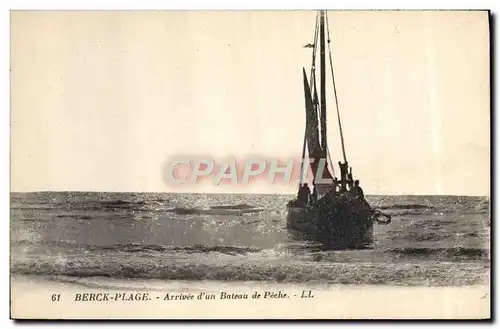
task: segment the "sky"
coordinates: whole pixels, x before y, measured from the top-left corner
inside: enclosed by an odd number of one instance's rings
[[[212,185],[171,186],[164,181],[166,163],[180,155],[207,156],[219,159],[231,157],[301,158],[305,119],[302,68],[311,68],[311,50],[302,46],[312,42],[316,13],[312,11],[241,11],[237,12],[127,11],[13,11],[11,15],[11,191],[82,191],[295,193],[298,186],[292,184]],[[348,159],[366,194],[407,194],[490,195],[490,147],[489,32],[487,11],[330,11],[328,15],[335,79]],[[334,163],[342,158],[330,74],[327,74],[329,146]]]

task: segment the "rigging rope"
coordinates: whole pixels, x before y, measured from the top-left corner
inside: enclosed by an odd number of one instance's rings
[[[392,218],[392,216],[384,213],[379,210],[372,210],[372,219],[378,223],[381,224],[388,224],[391,222]],[[382,216],[386,217],[386,220],[382,220],[381,221],[380,216]]]
[[[338,101],[337,96],[335,80],[334,75],[332,58],[331,51],[330,41],[329,26],[327,13],[325,12],[326,23],[327,29],[327,37],[329,52],[329,58],[332,77],[333,84],[333,88],[335,100],[337,112],[338,121],[340,134],[342,151],[344,160],[344,163],[347,163],[346,153],[345,150],[345,146],[342,128],[339,109]]]

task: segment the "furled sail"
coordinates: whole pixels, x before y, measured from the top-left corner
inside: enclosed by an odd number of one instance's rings
[[[322,149],[320,145],[319,130],[318,112],[311,94],[311,90],[305,70],[303,69],[304,92],[306,115],[306,138],[308,153],[309,157],[312,161],[310,165],[315,180],[318,172],[318,166],[322,160],[324,164],[323,172],[320,178],[327,179],[331,179],[332,176],[326,164],[326,156],[325,158],[326,151]]]
[[[319,127],[317,112],[313,102],[310,86],[306,74],[305,69],[303,69],[304,96],[305,98],[306,122],[306,136],[309,158],[314,159],[319,153],[320,148],[319,139]]]

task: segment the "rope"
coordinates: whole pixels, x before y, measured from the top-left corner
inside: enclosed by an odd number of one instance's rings
[[[331,53],[330,38],[329,30],[328,17],[326,11],[325,13],[326,22],[327,28],[327,33],[329,53],[329,58],[332,77],[334,94],[337,112],[338,121],[341,140],[342,151],[344,160],[344,163],[347,163],[346,153],[345,150],[345,146],[342,128],[339,110],[338,100],[337,96],[335,80],[334,75],[332,57]]]
[[[378,223],[381,224],[389,224],[391,221],[391,216],[387,214],[385,214],[379,210],[373,210],[373,212],[372,219]],[[379,217],[382,216],[383,216],[387,218],[387,220],[380,220]]]

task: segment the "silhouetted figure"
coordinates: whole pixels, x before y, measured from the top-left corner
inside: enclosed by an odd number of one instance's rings
[[[362,189],[359,185],[359,180],[355,180],[354,185],[351,189],[350,191],[352,194],[354,196],[358,198],[364,198],[364,193]]]
[[[339,185],[340,185],[340,183],[336,177],[334,177],[333,180],[334,192],[337,193]]]
[[[309,202],[309,200],[311,192],[309,188],[307,182],[300,187],[298,194],[298,200],[300,204],[306,206]]]
[[[348,163],[341,163],[339,160],[338,164],[340,168],[341,173],[340,176],[340,183],[341,181],[340,189],[340,193],[343,193],[347,191],[348,177]]]
[[[349,190],[351,190],[353,186],[353,182],[352,167],[350,167],[350,170],[347,176],[347,185]]]
[[[312,191],[310,202],[313,204],[316,203],[318,194],[317,195],[317,191],[316,184],[313,189],[313,193]]]

